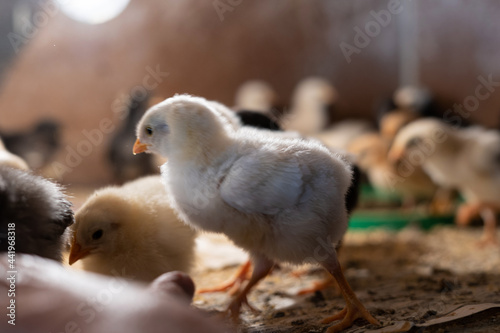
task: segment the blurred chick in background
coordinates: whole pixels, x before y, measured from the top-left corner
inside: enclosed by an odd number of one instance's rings
[[[205,99],[186,95],[170,98],[149,110],[138,125],[134,153],[151,152],[168,157],[169,163],[162,166],[162,176],[169,192],[172,205],[185,222],[199,229],[226,234],[235,244],[247,250],[251,254],[254,267],[251,279],[232,301],[228,309],[234,320],[238,317],[242,304],[248,304],[247,295],[254,286],[271,271],[275,262],[288,262],[298,264],[314,257],[321,238],[325,253],[321,258],[315,258],[338,282],[346,303],[346,308],[340,313],[325,319],[324,324],[341,319],[341,322],[329,328],[330,333],[350,327],[356,318],[364,318],[374,324],[378,324],[357,298],[346,281],[337,258],[335,247],[347,229],[347,213],[345,209],[345,196],[351,180],[351,169],[341,158],[332,154],[323,146],[311,140],[280,139],[261,131],[252,136],[226,130],[221,119]]]
[[[141,118],[149,106],[150,100],[150,96],[137,98],[132,94],[128,102],[126,112],[124,115],[122,126],[116,130],[110,141],[107,156],[113,170],[113,174],[116,182],[121,183],[143,176],[153,174],[159,172],[159,164],[155,167],[155,162],[152,156],[145,155],[136,157],[131,156],[130,152],[135,140],[135,128],[137,123]]]
[[[469,223],[471,218],[480,214],[485,224],[484,232],[481,242],[482,244],[497,243],[496,232],[496,219],[495,214],[500,211],[500,133],[495,130],[487,130],[481,127],[461,128],[455,128],[439,120],[430,118],[418,120],[404,127],[397,135],[389,155],[390,159],[394,161],[406,159],[411,160],[418,156],[423,168],[436,183],[444,187],[458,189],[466,201],[460,208],[457,215],[457,223],[462,224]]]
[[[338,94],[334,86],[325,79],[317,77],[310,77],[301,81],[296,88],[293,94],[292,103],[292,107],[289,113],[283,117],[282,124],[284,129],[290,131],[296,131],[305,136],[312,137],[319,140],[329,148],[336,150],[346,150],[349,143],[357,137],[369,131],[373,131],[373,125],[366,121],[349,119],[338,122],[330,126],[330,118],[333,112],[338,98]]]
[[[60,124],[56,121],[47,119],[39,122],[31,130],[16,132],[6,132],[2,131],[0,134],[5,146],[9,151],[23,159],[33,171],[42,169],[50,163],[59,149],[61,144]]]
[[[7,240],[9,225],[14,223],[15,241],[15,252],[31,254],[62,262],[62,252],[69,242],[67,229],[74,221],[73,216],[72,205],[67,199],[60,186],[48,180],[29,172],[0,165],[0,251],[4,252],[8,250]]]
[[[358,166],[366,173],[371,184],[377,191],[388,193],[394,193],[402,197],[402,207],[414,207],[419,200],[425,199],[430,201],[433,197],[437,189],[437,187],[425,172],[419,167],[414,167],[413,171],[408,174],[399,172],[397,165],[388,160],[389,142],[377,133],[363,135],[352,142],[349,148],[350,152],[356,155]]]
[[[410,85],[400,87],[393,92],[392,96],[385,101],[377,110],[377,119],[380,121],[383,116],[394,111],[406,111],[414,114],[415,118],[424,117],[437,117],[442,116],[432,93],[425,87]]]
[[[271,114],[274,109],[278,107],[278,95],[272,86],[264,81],[258,80],[252,80],[242,83],[236,92],[235,97],[235,106],[232,108],[237,111],[242,110],[247,110],[259,112],[265,114]]]
[[[8,166],[9,167],[24,170],[29,170],[29,168],[26,162],[21,158],[9,152],[5,147],[0,137],[0,165]]]
[[[330,122],[330,115],[338,98],[338,93],[334,86],[325,79],[318,77],[308,77],[300,82],[294,90],[292,100],[292,105],[289,113],[284,116],[282,123],[283,128],[288,131],[296,131],[305,136],[316,134],[326,128]]]
[[[425,117],[438,116],[436,103],[433,96],[430,91],[426,88],[417,86],[408,85],[399,88],[395,91],[393,97],[395,106],[399,109],[404,110],[410,111],[415,113],[421,117]]]
[[[107,275],[115,275],[143,281],[151,281],[163,273],[177,270],[185,272],[189,272],[194,260],[195,233],[191,228],[180,221],[169,204],[169,197],[159,175],[146,177],[127,183],[120,187],[108,187],[96,191],[79,210],[76,215],[76,222],[73,228],[73,240],[69,257],[69,265],[82,259],[82,265],[85,270]]]
[[[411,122],[417,119],[419,116],[415,113],[411,111],[403,109],[404,110],[397,110],[397,109],[383,115],[380,119],[379,123],[379,127],[380,133],[383,139],[392,144],[392,142],[400,129]]]

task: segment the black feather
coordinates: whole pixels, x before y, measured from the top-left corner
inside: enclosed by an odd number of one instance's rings
[[[241,110],[236,113],[239,118],[244,126],[249,126],[257,128],[266,129],[274,131],[282,131],[281,127],[275,120],[268,116],[260,112],[247,110]]]
[[[67,199],[60,186],[44,178],[25,171],[0,166],[0,253],[8,250],[7,236],[8,226],[11,222],[15,224],[15,252],[33,254],[58,261],[62,261],[62,249],[66,244],[65,231],[74,221],[72,205]]]
[[[108,159],[113,169],[113,173],[117,181],[121,183],[126,181],[135,179],[139,177],[156,173],[158,169],[154,164],[152,155],[146,154],[133,155],[132,151],[136,136],[135,132],[137,124],[141,119],[148,107],[149,101],[149,97],[136,98],[132,97],[128,109],[127,117],[124,120],[122,127],[118,129],[111,140],[108,150]]]

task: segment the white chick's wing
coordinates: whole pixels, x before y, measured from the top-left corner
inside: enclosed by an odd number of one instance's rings
[[[489,177],[500,174],[500,134],[494,130],[484,131],[476,131],[472,140],[473,140],[475,144],[467,153],[475,172],[482,174]],[[473,132],[472,128],[469,132]]]
[[[265,152],[258,153],[242,157],[235,162],[227,174],[220,187],[220,195],[225,202],[234,208],[244,213],[251,214],[275,214],[282,210],[293,206],[299,203],[305,194],[303,179],[303,173],[296,157],[289,155],[280,159]]]

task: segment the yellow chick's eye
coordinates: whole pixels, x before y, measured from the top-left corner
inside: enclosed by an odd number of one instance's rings
[[[148,126],[145,128],[145,130],[146,134],[150,136],[153,134],[153,130],[152,127]]]

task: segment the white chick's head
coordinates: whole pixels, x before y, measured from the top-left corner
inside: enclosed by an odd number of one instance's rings
[[[73,240],[70,253],[69,260],[70,265],[79,260],[89,256],[95,255],[106,256],[110,258],[132,246],[130,242],[131,237],[127,237],[127,233],[131,228],[126,226],[127,221],[133,221],[135,215],[126,199],[119,196],[111,191],[105,189],[94,194],[77,213],[75,216],[75,223],[73,226]]]
[[[247,110],[256,111],[264,113],[270,112],[274,105],[277,104],[277,95],[273,88],[266,82],[258,80],[251,80],[243,83],[238,89],[235,96],[235,101],[236,107],[242,110]]]
[[[202,98],[188,95],[176,95],[155,106],[147,111],[137,126],[137,139],[133,150],[134,154],[144,152],[155,153],[167,157],[175,152],[181,152],[193,158],[196,154],[210,155],[211,150],[216,150],[222,142],[227,141],[227,133],[236,130],[236,126],[226,112],[220,112],[220,105]]]
[[[329,105],[335,103],[338,97],[337,91],[331,83],[325,79],[318,77],[310,77],[301,81],[297,86],[294,92],[293,97],[293,105],[315,107],[319,105]]]
[[[449,138],[452,133],[451,127],[438,119],[428,118],[417,120],[407,125],[400,130],[394,139],[394,141],[388,155],[390,161],[396,163],[406,157],[419,156],[420,164],[432,157],[445,141]]]
[[[408,85],[398,88],[394,93],[393,98],[395,103],[397,107],[401,108],[415,111],[422,107],[431,97],[430,92],[426,89],[421,87]]]

